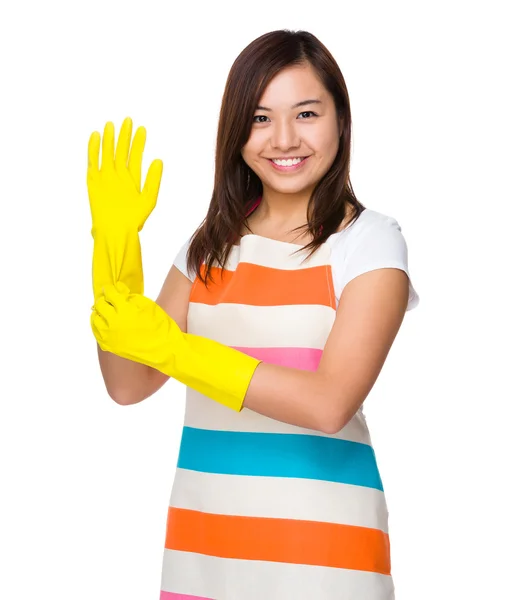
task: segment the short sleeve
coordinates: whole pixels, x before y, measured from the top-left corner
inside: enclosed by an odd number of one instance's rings
[[[407,244],[399,224],[393,217],[387,217],[382,219],[378,219],[358,231],[357,235],[350,237],[343,243],[335,243],[332,249],[332,265],[336,297],[338,302],[344,288],[351,280],[364,273],[381,268],[397,268],[405,271],[409,279],[409,297],[406,311],[416,307],[419,303],[419,296],[413,284],[408,265],[408,251]]]
[[[181,247],[172,264],[185,275],[189,280],[194,281],[196,276],[194,272],[189,272],[187,268],[187,253],[192,237],[192,235]]]

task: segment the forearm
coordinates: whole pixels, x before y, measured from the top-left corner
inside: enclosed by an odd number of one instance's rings
[[[247,390],[243,406],[256,412],[273,419],[301,427],[331,433],[337,431],[342,428],[337,412],[337,406],[333,396],[332,387],[322,373],[295,369],[265,363],[261,363],[256,369]]]
[[[109,352],[104,351],[98,346],[98,356],[100,367],[107,391],[112,399],[120,405],[128,405],[137,403],[147,398],[157,391],[169,379],[166,375],[146,365],[126,359]]]
[[[340,396],[327,373],[319,369],[315,372],[278,366],[261,362],[252,356],[208,338],[183,332],[177,324],[158,304],[143,296],[129,293],[126,287],[120,285],[106,289],[105,296],[97,302],[91,320],[94,334],[102,349],[153,368],[181,382],[202,394],[238,412],[244,407],[274,419],[301,427],[331,433],[339,430],[342,417],[340,413]]]

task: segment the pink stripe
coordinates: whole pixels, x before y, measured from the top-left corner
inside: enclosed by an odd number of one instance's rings
[[[190,595],[181,594],[170,592],[161,591],[160,600],[212,600],[214,599],[202,597]]]
[[[316,371],[318,367],[322,354],[322,350],[310,348],[301,348],[287,347],[259,348],[237,347],[235,349],[264,362],[281,366],[303,370]]]

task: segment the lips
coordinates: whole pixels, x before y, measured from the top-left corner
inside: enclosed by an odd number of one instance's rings
[[[276,170],[280,172],[294,172],[300,169],[304,166],[307,161],[309,157],[306,157],[293,157],[296,158],[301,158],[300,162],[296,164],[286,165],[279,165],[274,162],[273,163],[273,159],[268,159],[271,166]],[[292,156],[288,159],[282,159],[285,160],[292,160]]]
[[[286,158],[274,158],[270,159],[276,164],[280,165],[278,166],[293,166],[293,164],[300,164],[298,163],[306,157],[290,157]],[[280,164],[278,163],[287,163],[285,164]]]

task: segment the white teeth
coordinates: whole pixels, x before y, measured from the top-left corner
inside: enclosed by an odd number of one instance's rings
[[[278,165],[279,166],[291,166],[299,164],[303,159],[301,158],[294,158],[292,159],[281,160],[279,159],[272,159],[272,162]]]

